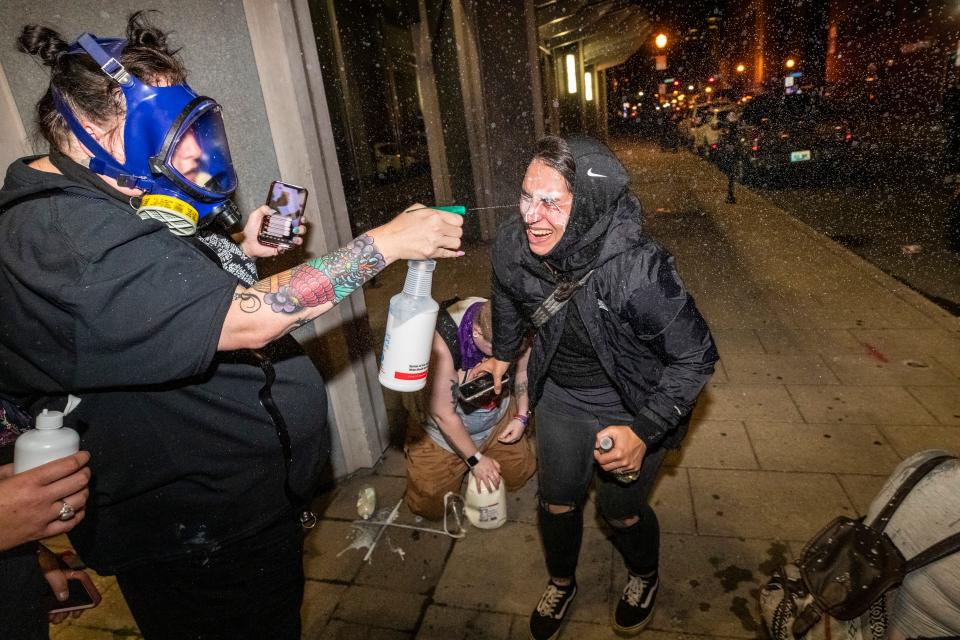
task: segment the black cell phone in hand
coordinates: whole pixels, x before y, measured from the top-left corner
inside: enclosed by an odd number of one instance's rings
[[[469,403],[483,400],[486,396],[490,395],[494,392],[493,378],[490,373],[483,373],[472,380],[458,386],[458,396],[460,400]],[[501,380],[502,388],[506,386],[510,381],[510,374],[506,373]]]
[[[294,230],[302,221],[307,195],[307,189],[280,181],[273,181],[270,186],[265,204],[276,213],[264,216],[257,238],[262,245],[280,248],[290,248],[294,246],[293,240],[296,236]]]

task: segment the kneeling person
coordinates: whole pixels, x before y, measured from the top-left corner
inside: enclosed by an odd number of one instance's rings
[[[422,422],[410,428],[405,447],[407,466],[406,504],[412,511],[429,519],[441,519],[444,512],[443,498],[448,491],[458,492],[465,474],[472,470],[477,481],[492,490],[498,488],[502,480],[510,491],[521,488],[535,471],[536,464],[530,443],[523,437],[527,422],[526,366],[529,350],[518,359],[513,394],[506,389],[499,395],[492,395],[477,407],[461,401],[456,396],[457,386],[473,378],[475,367],[493,351],[490,339],[492,328],[490,302],[480,298],[470,298],[441,308],[437,330],[434,334],[429,379],[425,393],[426,407],[422,413]]]

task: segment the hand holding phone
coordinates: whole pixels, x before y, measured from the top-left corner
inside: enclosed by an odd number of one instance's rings
[[[458,386],[458,396],[461,401],[472,403],[476,403],[483,400],[494,392],[493,379],[491,374],[485,372],[475,378]],[[501,384],[506,385],[510,380],[510,376],[508,372],[501,378]]]
[[[264,216],[257,239],[261,244],[282,249],[294,247],[295,229],[301,224],[308,192],[305,188],[279,181],[273,181],[269,189],[265,204],[276,213]]]

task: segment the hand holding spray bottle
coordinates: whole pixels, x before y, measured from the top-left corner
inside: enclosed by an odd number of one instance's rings
[[[402,292],[392,297],[390,301],[379,374],[379,383],[390,389],[403,392],[418,391],[426,385],[433,338],[439,307],[438,303],[431,297],[432,279],[436,263],[433,259],[408,261],[408,270]],[[464,206],[435,206],[431,208],[463,215],[467,212]]]

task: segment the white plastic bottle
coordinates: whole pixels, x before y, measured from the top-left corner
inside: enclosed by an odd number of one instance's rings
[[[435,260],[409,260],[408,270],[402,292],[391,298],[379,374],[379,382],[387,388],[403,392],[417,391],[425,387],[439,305],[431,296],[432,275],[436,265]]]
[[[16,439],[14,451],[14,473],[20,473],[54,460],[71,455],[79,451],[80,436],[72,429],[63,426],[63,417],[79,404],[79,398],[70,396],[63,412],[45,409],[36,417],[35,429],[24,432]]]
[[[483,529],[494,529],[503,525],[507,518],[507,508],[505,484],[502,478],[498,488],[492,491],[487,488],[482,482],[478,491],[475,477],[472,471],[468,474],[467,481],[468,485],[464,502],[464,512],[473,526]]]

